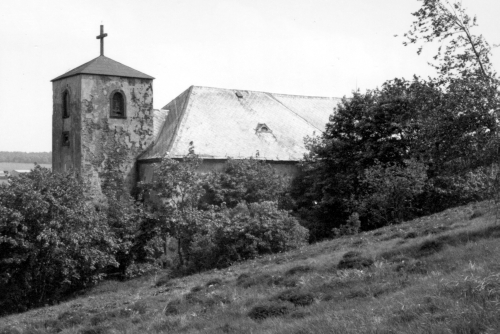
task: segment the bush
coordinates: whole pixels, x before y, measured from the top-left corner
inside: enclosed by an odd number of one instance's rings
[[[203,206],[212,205],[220,206],[224,205],[230,208],[234,208],[240,203],[244,202],[249,203],[268,201],[275,201],[283,196],[288,186],[289,182],[287,178],[279,174],[273,166],[262,161],[252,159],[234,160],[230,159],[225,163],[222,171],[214,171],[210,173],[204,183],[205,195],[202,200]]]
[[[0,313],[18,312],[34,307],[57,302],[69,294],[94,283],[103,278],[106,268],[117,265],[114,255],[117,248],[115,240],[102,214],[96,211],[86,196],[87,188],[77,176],[70,174],[53,174],[47,169],[36,166],[32,172],[17,178],[12,178],[7,186],[0,187],[0,265],[2,269],[0,275]]]
[[[358,209],[369,223],[371,227],[379,227],[388,225],[392,223],[399,223],[415,214],[414,203],[414,199],[424,191],[424,186],[427,179],[427,168],[424,164],[411,160],[406,160],[404,168],[395,164],[391,164],[384,166],[377,162],[374,166],[366,169],[362,180],[362,184],[366,193],[361,196],[358,202]]]
[[[284,277],[279,275],[261,274],[252,275],[245,273],[238,277],[236,284],[244,288],[248,288],[254,286],[260,285],[261,286],[270,286],[277,285],[275,286],[295,287],[298,285],[299,281],[296,277]]]
[[[294,308],[293,304],[285,302],[267,302],[267,303],[255,306],[248,314],[249,317],[255,320],[263,320],[267,318],[283,316],[291,312]]]
[[[236,262],[253,258],[259,255],[282,252],[300,247],[306,243],[309,232],[299,224],[297,220],[286,212],[277,208],[277,204],[273,202],[264,202],[262,203],[240,204],[233,209],[227,209],[218,213],[208,213],[201,219],[201,223],[197,224],[198,228],[193,235],[189,250],[189,258],[195,270],[207,269],[215,267],[226,267]]]
[[[274,297],[275,300],[284,301],[290,302],[291,303],[296,306],[306,306],[311,305],[314,301],[314,296],[313,294],[309,292],[305,292],[292,289],[294,290],[286,290]]]
[[[355,251],[351,252],[347,252],[343,257],[339,263],[337,267],[337,268],[341,270],[344,269],[364,269],[364,268],[372,266],[374,262],[371,258],[364,257],[358,252],[353,252]]]
[[[286,271],[285,275],[292,275],[305,273],[309,272],[313,269],[311,266],[305,265],[300,265],[289,269],[289,270]]]

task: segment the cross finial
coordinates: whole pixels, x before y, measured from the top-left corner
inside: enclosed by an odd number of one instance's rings
[[[100,39],[100,55],[103,56],[104,54],[104,37],[106,37],[109,35],[106,33],[104,33],[103,25],[100,25],[100,35],[96,36],[96,39]]]

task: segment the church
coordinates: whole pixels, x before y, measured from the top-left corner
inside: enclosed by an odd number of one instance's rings
[[[159,110],[153,109],[153,77],[104,56],[104,39],[106,35],[101,25],[101,33],[97,37],[101,44],[100,56],[53,79],[52,158],[52,167],[55,172],[73,170],[89,180],[93,188],[99,191],[102,174],[109,166],[120,169],[130,190],[138,181],[150,181],[154,178],[153,165],[165,157],[180,159],[193,151],[203,160],[202,171],[221,168],[227,159],[258,159],[270,163],[278,170],[289,175],[296,173],[296,165],[307,151],[304,144],[304,137],[321,134],[331,115],[339,102],[340,98],[299,96],[233,89],[191,86]]]

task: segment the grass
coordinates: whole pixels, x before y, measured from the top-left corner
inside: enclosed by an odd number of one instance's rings
[[[0,333],[191,333],[281,333],[286,334],[333,333],[500,333],[500,223],[496,223],[495,210],[488,202],[448,210],[431,216],[365,233],[315,244],[298,250],[248,261],[223,270],[214,270],[182,278],[171,278],[167,271],[125,282],[105,281],[77,298],[58,305],[0,318]]]

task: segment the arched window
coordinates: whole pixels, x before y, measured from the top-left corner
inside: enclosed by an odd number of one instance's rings
[[[70,146],[70,144],[69,131],[63,131],[62,138],[62,146]]]
[[[62,117],[65,118],[69,118],[70,116],[70,101],[69,92],[67,91],[66,90],[63,94],[63,108]]]
[[[119,91],[117,91],[111,94],[111,104],[110,117],[115,118],[126,118],[125,99],[124,94]]]

